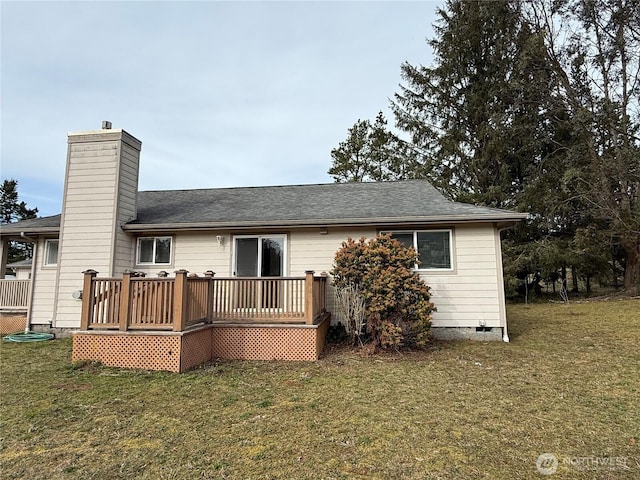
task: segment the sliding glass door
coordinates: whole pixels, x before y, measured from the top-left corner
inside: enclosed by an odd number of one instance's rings
[[[235,236],[234,241],[234,277],[280,277],[285,276],[285,243],[286,237],[282,234],[272,236]],[[265,279],[240,284],[237,296],[237,306],[243,308],[277,308],[281,305],[282,297],[278,281]]]

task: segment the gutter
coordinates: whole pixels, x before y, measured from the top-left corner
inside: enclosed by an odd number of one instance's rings
[[[236,222],[227,221],[217,222],[183,222],[161,223],[126,223],[121,227],[124,232],[143,233],[153,231],[201,231],[225,229],[230,230],[281,229],[286,228],[307,228],[328,227],[343,228],[372,225],[383,226],[405,226],[421,224],[470,223],[490,223],[499,222],[498,227],[501,231],[512,227],[517,223],[527,218],[529,214],[516,213],[512,215],[504,216],[471,216],[473,215],[414,217],[370,217],[346,219],[277,220],[273,221],[256,220]],[[33,235],[60,234],[60,227],[44,227],[29,233]],[[3,228],[2,235],[19,234],[23,236],[25,232]]]
[[[488,217],[466,216],[402,217],[355,218],[346,220],[330,219],[294,220],[285,222],[281,221],[267,221],[261,220],[237,222],[210,222],[206,223],[198,222],[183,223],[145,224],[128,223],[123,225],[122,229],[127,232],[140,233],[152,231],[200,231],[220,229],[245,230],[258,228],[269,229],[297,227],[347,227],[372,225],[387,226],[397,226],[423,224],[463,223],[494,223],[498,221],[507,229],[529,216],[525,214],[516,214],[511,216],[497,218],[493,216]]]
[[[60,226],[50,227],[44,227],[40,228],[36,231],[25,231],[18,229],[7,228],[5,224],[1,230],[0,235],[5,236],[9,236],[18,235],[22,238],[29,238],[28,235],[37,235],[55,233],[60,234]]]

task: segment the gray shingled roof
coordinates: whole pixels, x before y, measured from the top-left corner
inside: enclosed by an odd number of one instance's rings
[[[503,210],[476,206],[449,201],[427,181],[413,180],[397,182],[343,183],[304,185],[140,192],[138,196],[138,218],[125,226],[126,230],[139,230],[149,227],[170,226],[176,228],[191,226],[218,228],[225,227],[311,225],[385,224],[417,222],[496,221],[519,221],[527,215]]]
[[[318,226],[368,224],[388,225],[406,223],[449,223],[474,221],[511,223],[526,218],[526,214],[454,202],[448,200],[426,181],[412,180],[399,182],[341,183],[301,185],[159,191],[143,191],[138,193],[138,217],[124,226],[125,230],[136,231],[191,228],[238,228],[256,226]],[[28,230],[60,221],[57,216],[21,222],[12,225],[12,230]]]
[[[58,215],[29,219],[9,224],[0,225],[0,233],[4,234],[17,235],[23,232],[27,235],[31,234],[48,233],[55,233],[59,232],[61,216],[59,213]]]

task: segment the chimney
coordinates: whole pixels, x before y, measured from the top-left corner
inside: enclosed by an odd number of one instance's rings
[[[137,216],[136,203],[141,142],[122,129],[113,129],[110,121],[104,121],[100,130],[68,133],[68,149],[61,223],[55,320],[55,327],[78,327],[81,303],[71,297],[74,290],[82,289],[82,270],[95,269],[102,276],[115,276],[132,267],[135,245],[134,239],[124,233],[121,226]]]

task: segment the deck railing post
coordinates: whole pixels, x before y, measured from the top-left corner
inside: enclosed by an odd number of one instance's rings
[[[130,324],[131,304],[132,299],[131,296],[131,277],[134,273],[126,269],[123,273],[120,297],[119,320],[119,330],[124,331],[128,330],[128,325]]]
[[[187,294],[187,279],[188,271],[183,269],[175,271],[174,309],[173,322],[173,331],[183,331],[186,320],[188,303]]]
[[[321,276],[322,280],[321,279],[320,295],[321,311],[324,310],[326,311],[326,299],[327,283],[328,273],[326,272],[322,272],[320,276]]]
[[[95,292],[94,293],[95,286],[92,280],[95,278],[98,272],[94,270],[90,269],[83,272],[84,276],[83,283],[82,306],[81,321],[81,330],[88,330],[89,325],[91,322],[91,318],[93,314],[93,307]]]
[[[209,271],[204,272],[205,277],[208,278],[208,283],[206,303],[207,307],[206,320],[207,322],[211,322],[213,318],[214,286],[214,277],[216,273],[211,270],[207,270]]]
[[[305,324],[313,324],[314,318],[314,304],[313,291],[314,275],[314,271],[308,269],[305,273]]]

